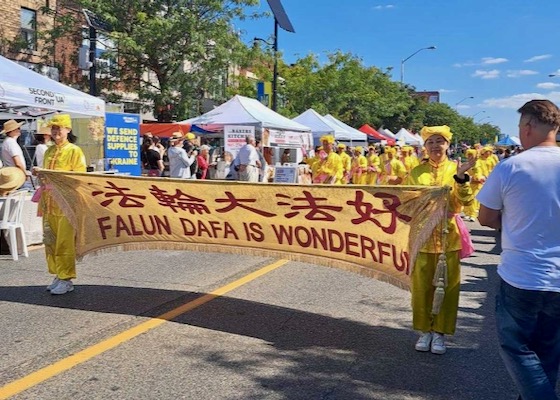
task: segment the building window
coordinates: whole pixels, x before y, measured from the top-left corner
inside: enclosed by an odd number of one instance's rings
[[[22,7],[21,12],[21,36],[22,40],[26,43],[26,48],[32,50],[37,50],[37,41],[36,28],[37,26],[36,11]]]

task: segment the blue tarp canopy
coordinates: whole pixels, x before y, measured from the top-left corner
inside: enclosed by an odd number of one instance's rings
[[[519,146],[520,144],[519,138],[515,137],[511,137],[508,135],[505,136],[505,137],[500,140],[496,143],[494,144],[497,146]]]

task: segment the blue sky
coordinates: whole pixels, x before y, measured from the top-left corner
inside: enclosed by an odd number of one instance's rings
[[[327,53],[339,50],[359,56],[366,66],[375,66],[383,70],[392,66],[393,80],[400,81],[400,62],[422,47],[436,46],[437,50],[423,50],[405,62],[404,81],[420,90],[439,90],[441,101],[457,108],[461,114],[474,117],[474,121],[488,122],[499,127],[503,133],[517,136],[518,108],[527,101],[536,98],[546,98],[560,105],[560,0],[396,0],[390,1],[348,0],[281,0],[295,30],[293,34],[279,29],[279,48],[288,64],[310,53],[317,54],[322,61]],[[243,40],[249,44],[253,37],[270,38],[274,29],[272,17],[255,20],[247,20],[238,24]],[[270,10],[266,0],[261,0],[259,11]],[[558,77],[548,77],[556,72]]]

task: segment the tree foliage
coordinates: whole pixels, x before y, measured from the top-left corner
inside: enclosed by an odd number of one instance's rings
[[[132,92],[165,120],[182,119],[201,113],[202,98],[211,98],[218,104],[237,94],[256,97],[256,82],[241,72],[248,69],[260,81],[271,81],[276,55],[280,79],[278,86],[279,112],[291,118],[311,108],[322,114],[329,113],[356,128],[366,123],[377,127],[385,127],[395,131],[403,127],[416,132],[424,125],[449,125],[458,141],[474,142],[492,140],[499,132],[497,127],[487,124],[480,125],[443,103],[429,103],[414,93],[414,88],[391,80],[390,70],[384,71],[374,66],[365,66],[358,56],[340,51],[328,53],[326,62],[320,62],[318,55],[308,54],[289,66],[282,59],[282,53],[274,54],[272,46],[259,43],[248,46],[241,41],[232,23],[235,19],[244,19],[249,6],[258,4],[259,0],[73,0],[75,4],[91,11],[111,25],[111,31],[103,34],[109,38],[109,48],[102,57],[112,59],[112,69],[100,80],[103,96],[112,101],[118,101],[123,92]],[[42,12],[52,15],[54,23],[50,29],[40,29],[46,61],[56,64],[56,42],[66,34],[80,42],[82,38],[76,13],[64,13],[46,8]],[[18,40],[6,41],[0,31],[0,51],[17,51]],[[256,19],[261,15],[250,15]]]

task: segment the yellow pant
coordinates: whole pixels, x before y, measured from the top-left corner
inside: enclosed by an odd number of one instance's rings
[[[470,217],[477,218],[480,208],[480,204],[478,200],[474,197],[472,201],[467,205],[464,206],[464,213],[465,215]],[[473,192],[473,196],[477,195],[480,190],[481,190],[482,184],[471,184],[471,187]]]
[[[46,257],[49,273],[56,275],[60,280],[76,278],[76,265],[75,242],[75,233],[73,228],[66,217],[47,214],[43,216],[44,222],[48,223],[52,232],[56,238],[54,243],[45,244],[45,249]]]
[[[433,331],[444,334],[454,334],[456,326],[460,289],[460,270],[459,251],[446,252],[447,266],[447,286],[445,290],[445,296],[439,314],[435,315],[431,313],[435,288],[432,283],[438,260],[438,254],[426,253],[420,252],[417,257],[412,275],[411,283],[413,319],[413,325],[414,329],[424,332]]]
[[[378,173],[376,172],[368,172],[366,176],[366,184],[369,185],[377,185]]]

